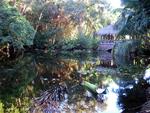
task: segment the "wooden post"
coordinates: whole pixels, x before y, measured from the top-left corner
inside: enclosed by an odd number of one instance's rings
[[[103,34],[101,37],[101,42],[103,39]]]

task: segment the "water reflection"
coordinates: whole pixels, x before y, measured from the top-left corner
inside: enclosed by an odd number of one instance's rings
[[[76,52],[76,55],[70,55],[66,54],[53,56],[49,54],[38,54],[27,54],[23,57],[15,61],[4,64],[1,63],[0,68],[0,103],[3,103],[4,107],[0,107],[5,112],[13,112],[17,111],[20,112],[24,112],[29,111],[34,113],[43,112],[45,113],[49,111],[52,112],[72,112],[70,113],[78,112],[107,113],[119,113],[126,109],[130,108],[130,103],[126,103],[124,100],[124,94],[128,95],[128,90],[132,90],[135,86],[141,77],[136,74],[132,73],[132,77],[130,74],[131,72],[124,68],[125,72],[122,72],[118,69],[120,73],[119,75],[112,73],[108,74],[104,73],[104,70],[98,72],[95,67],[99,66],[104,67],[108,72],[110,68],[115,72],[117,72],[116,65],[108,62],[104,64],[105,60],[110,61],[112,57],[105,58],[109,54],[100,56],[100,54],[91,54],[80,53],[78,57]],[[81,85],[81,81],[86,81],[97,86],[102,89],[107,89],[106,93],[98,97],[97,94],[92,92],[86,88]],[[99,98],[103,98],[102,101],[98,101]],[[132,93],[129,97],[133,97]],[[138,67],[134,70],[137,71]],[[144,102],[144,100],[140,102]]]
[[[146,69],[144,78],[145,80],[150,79],[150,68]]]
[[[150,88],[150,84],[149,84],[144,80],[142,79],[136,84],[137,83],[133,84],[133,88],[123,88],[119,90],[119,99],[118,103],[119,105],[123,110],[123,112],[121,113],[134,113],[139,111],[144,103],[147,101],[146,96],[147,98],[146,90],[149,86]]]
[[[36,75],[35,71],[34,64],[33,60],[31,56],[30,57],[26,56],[13,62],[6,63],[2,65],[2,63],[1,62],[0,69],[0,112],[3,113],[11,113],[28,110],[28,107],[30,103],[29,97],[30,97],[35,93],[32,91],[32,87],[29,86],[29,83],[34,79]],[[27,93],[24,93],[25,92]]]

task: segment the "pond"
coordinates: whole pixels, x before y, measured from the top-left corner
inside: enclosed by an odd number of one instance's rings
[[[28,112],[35,113],[122,113],[132,113],[137,112],[141,109],[140,107],[146,100],[146,89],[150,86],[148,82],[145,80],[143,78],[146,67],[145,58],[136,58],[131,60],[130,58],[120,57],[113,58],[110,53],[104,52],[75,52],[73,53],[63,52],[63,54],[59,54],[53,55],[49,53],[27,53],[12,61],[7,63],[1,62],[0,69],[0,113],[24,113]],[[94,87],[98,88],[93,90],[93,86]]]

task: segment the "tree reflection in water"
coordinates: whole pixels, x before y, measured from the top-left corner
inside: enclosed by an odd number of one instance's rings
[[[28,98],[32,96],[33,94],[32,87],[30,87],[29,83],[34,79],[36,75],[34,66],[33,57],[29,56],[25,56],[25,57],[19,59],[15,61],[9,62],[0,66],[0,100],[3,104],[5,109],[4,108],[4,112],[10,112],[21,111],[27,109],[30,103]]]
[[[119,92],[119,98],[118,102],[119,106],[123,109],[122,113],[134,113],[139,111],[144,103],[148,100],[146,99],[147,95],[146,90],[149,86],[150,88],[150,85],[146,80],[140,79],[138,83],[131,84],[133,85],[133,88],[128,87],[126,88],[120,89]]]
[[[120,109],[117,105],[118,94],[119,96],[119,104],[124,110],[124,112],[129,108],[135,107],[145,100],[142,100],[138,103],[136,100],[132,99],[136,105],[132,106],[130,102],[128,104],[128,96],[132,98],[135,97],[131,95],[139,93],[139,94],[139,98],[144,98],[140,96],[145,94],[141,93],[147,85],[139,86],[140,82],[137,85],[136,81],[138,81],[141,76],[139,76],[132,71],[140,72],[143,69],[140,65],[141,70],[138,68],[130,68],[130,70],[123,68],[121,71],[120,67],[118,70],[111,67],[111,70],[120,71],[121,75],[117,75],[111,72],[108,74],[102,72],[98,72],[95,68],[99,63],[99,56],[93,57],[89,56],[85,54],[79,56],[84,56],[84,59],[73,58],[74,56],[70,58],[59,56],[53,56],[49,54],[28,54],[21,58],[13,62],[6,64],[0,66],[1,71],[0,72],[0,107],[0,109],[3,103],[4,107],[3,108],[5,113],[24,112],[28,112],[30,107],[30,112],[38,111],[44,112],[56,110],[59,112],[103,112],[103,113],[107,112],[111,112],[120,113]],[[109,90],[104,95],[99,97],[100,98],[106,96],[105,100],[98,102],[94,95],[89,96],[91,92],[87,89],[83,87],[80,83],[82,80],[86,81],[92,84],[99,86],[99,88],[105,89]],[[127,88],[128,84],[135,86],[131,89]],[[140,90],[140,88],[143,88],[140,92],[133,90],[134,89]],[[106,68],[108,72],[109,70],[108,64]],[[123,89],[118,92],[118,89],[120,89],[123,88]],[[125,92],[127,96],[124,96]],[[98,62],[96,61],[98,58]],[[140,87],[139,88],[135,88],[136,87]],[[132,75],[129,74],[132,73]]]

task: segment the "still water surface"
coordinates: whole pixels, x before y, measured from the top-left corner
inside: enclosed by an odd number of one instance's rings
[[[41,53],[30,54],[26,54],[17,59],[7,63],[1,63],[0,68],[0,112],[11,113],[24,113],[28,112],[35,113],[54,113],[52,112],[61,113],[125,113],[132,113],[136,112],[140,110],[140,108],[136,109],[131,109],[140,105],[146,101],[144,89],[150,86],[143,78],[142,80],[145,68],[142,63],[142,59],[131,59],[123,57],[116,57],[114,61],[110,53],[98,52],[100,53],[78,53],[72,54],[66,53],[62,55],[40,54]],[[98,86],[99,89],[106,90],[98,96],[97,92],[91,91],[90,88],[85,87],[81,82],[85,81],[91,84]],[[143,91],[140,91],[142,87]],[[139,96],[136,96],[138,92]]]

